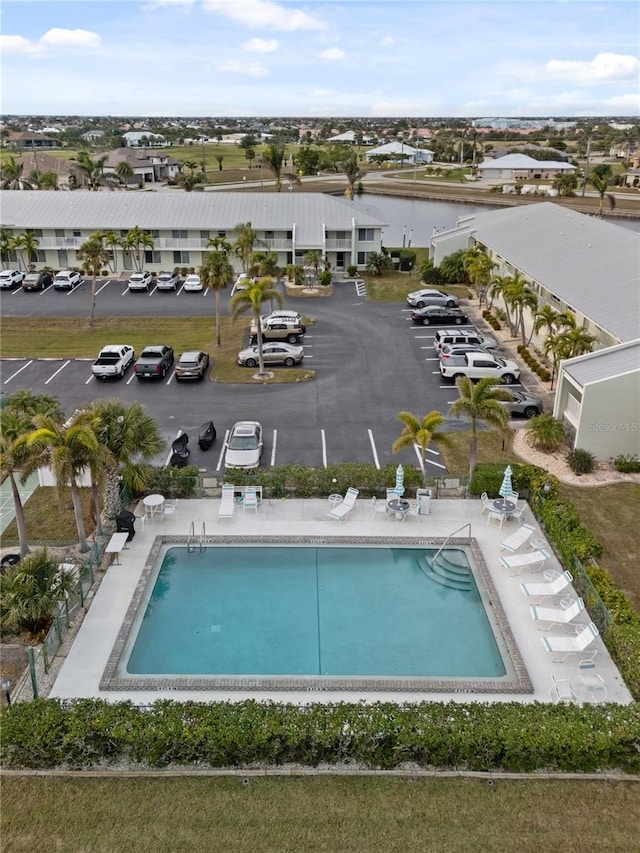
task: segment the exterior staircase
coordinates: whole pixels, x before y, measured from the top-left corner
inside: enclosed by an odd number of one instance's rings
[[[423,573],[431,580],[443,586],[464,591],[470,591],[474,584],[471,571],[464,551],[457,549],[442,550],[433,557],[418,558],[416,562]]]

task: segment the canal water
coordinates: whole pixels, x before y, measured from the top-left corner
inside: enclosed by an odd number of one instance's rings
[[[435,232],[455,226],[459,217],[479,212],[487,212],[499,206],[470,204],[384,196],[365,193],[356,197],[352,203],[357,208],[378,218],[383,222],[387,223],[383,229],[383,246],[390,247],[408,246],[423,248],[428,246],[431,237]],[[611,223],[640,232],[640,220],[621,218],[608,219]]]

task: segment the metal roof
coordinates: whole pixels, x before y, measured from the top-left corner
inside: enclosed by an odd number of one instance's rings
[[[356,227],[383,227],[386,223],[354,207],[351,203],[320,193],[285,192],[279,193],[190,192],[178,191],[141,192],[109,191],[62,191],[3,191],[0,197],[0,226],[17,230],[48,229],[118,230],[138,227],[149,230],[232,230],[237,224],[249,222],[255,230],[295,230],[297,245],[323,245],[324,228],[350,231],[355,220]]]
[[[544,169],[575,170],[576,167],[564,161],[541,161],[524,154],[518,153],[514,153],[487,160],[478,165],[478,170],[501,169],[523,169],[532,170],[537,168]]]
[[[620,345],[576,358],[564,363],[562,369],[578,384],[583,387],[593,383],[640,371],[640,339],[628,345]]]
[[[515,207],[477,214],[471,219],[465,217],[462,229],[470,229],[475,239],[510,263],[526,277],[539,284],[622,342],[640,338],[640,233],[593,217],[572,211],[551,202]]]

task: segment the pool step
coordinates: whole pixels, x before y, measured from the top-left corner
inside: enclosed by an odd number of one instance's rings
[[[472,574],[465,556],[462,552],[450,551],[442,551],[434,562],[426,558],[421,558],[417,561],[421,569],[428,578],[446,587],[467,591],[472,590]],[[458,553],[460,555],[459,559],[455,558]]]

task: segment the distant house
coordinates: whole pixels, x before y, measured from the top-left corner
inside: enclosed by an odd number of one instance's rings
[[[124,139],[127,147],[135,148],[144,147],[166,147],[170,145],[163,135],[154,133],[149,131],[130,131],[123,134]]]
[[[23,165],[23,175],[28,179],[30,174],[34,171],[41,173],[52,172],[57,175],[57,185],[59,189],[69,189],[81,183],[82,179],[74,161],[65,159],[42,152],[33,152],[22,155],[17,161]]]
[[[357,144],[358,138],[357,132],[351,130],[328,138],[326,142],[341,144]],[[369,135],[363,134],[361,144],[366,145],[372,144],[374,138]]]
[[[55,138],[40,133],[27,131],[9,131],[6,141],[9,146],[25,150],[48,149],[55,149],[61,147],[60,142]]]
[[[416,164],[428,164],[433,162],[434,152],[428,149],[417,149],[405,143],[394,141],[369,150],[365,154],[366,161],[369,162],[375,157],[388,157],[393,160],[400,160],[405,163]]]
[[[180,172],[183,162],[174,159],[163,153],[155,150],[151,151],[144,151],[139,149],[119,148],[108,152],[104,168],[104,172],[115,172],[120,163],[125,162],[129,164],[133,171],[133,176],[128,184],[134,186],[144,183],[156,183],[175,178]]]
[[[487,160],[478,165],[477,169],[480,177],[484,179],[492,179],[498,181],[511,181],[531,179],[536,180],[554,179],[558,173],[571,173],[575,171],[575,166],[561,161],[540,161],[523,154],[512,153],[499,158]]]
[[[104,130],[97,129],[93,129],[82,134],[81,139],[87,142],[93,142],[101,139],[106,134]]]

